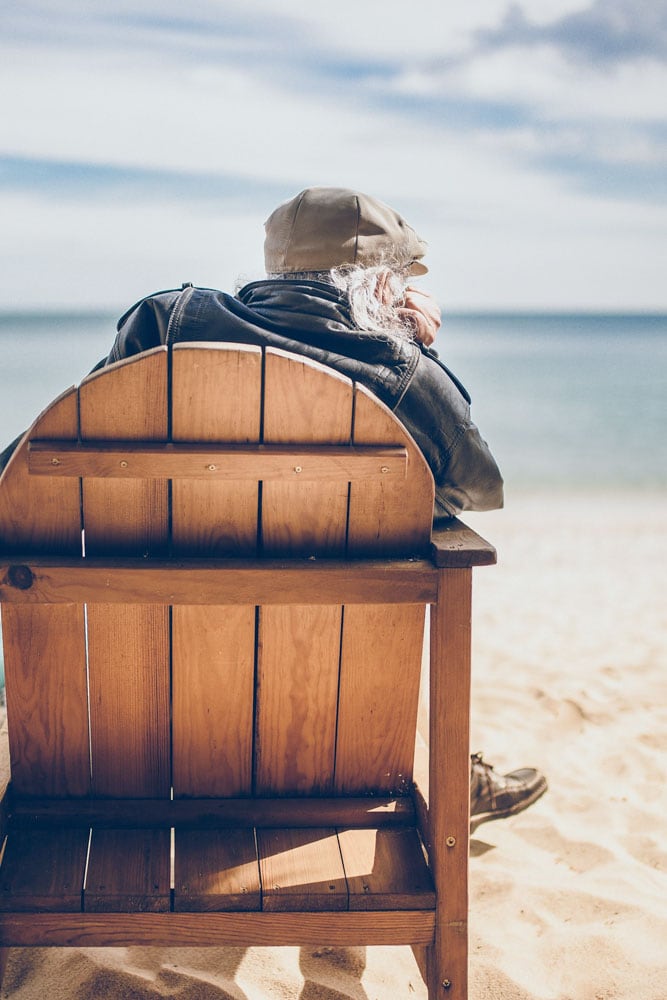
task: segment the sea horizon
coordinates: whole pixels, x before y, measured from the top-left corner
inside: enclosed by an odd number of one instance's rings
[[[547,317],[568,318],[577,317],[608,318],[612,317],[625,318],[667,319],[667,308],[644,308],[568,307],[558,308],[542,307],[538,308],[512,307],[492,307],[462,306],[450,307],[441,303],[444,317],[486,318],[491,316],[496,317],[513,317],[524,318]],[[65,316],[97,317],[120,316],[128,309],[128,302],[117,305],[60,305],[17,308],[6,306],[0,306],[0,319],[6,320],[18,317]]]
[[[443,361],[457,376],[472,396],[471,415],[497,459],[510,493],[523,490],[580,490],[661,489],[667,486],[667,437],[664,418],[667,383],[667,313],[648,310],[631,312],[564,310],[519,311],[443,310],[443,326],[434,345]],[[125,309],[99,308],[0,310],[0,450],[31,424],[37,415],[64,389],[81,381],[110,352],[118,319]]]

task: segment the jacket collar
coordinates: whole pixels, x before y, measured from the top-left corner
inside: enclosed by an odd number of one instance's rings
[[[246,284],[237,294],[237,298],[246,306],[274,326],[292,330],[302,328],[312,329],[316,326],[332,331],[349,333],[355,330],[350,311],[349,301],[346,295],[332,284],[321,281],[312,281],[300,279],[267,279]]]

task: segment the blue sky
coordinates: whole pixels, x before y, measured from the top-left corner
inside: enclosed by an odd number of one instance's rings
[[[101,306],[119,310],[146,293],[187,281],[224,288],[262,275],[263,221],[276,204],[312,184],[349,186],[375,194],[401,211],[429,244],[427,284],[450,309],[666,309],[667,0],[534,0],[522,3],[482,0],[465,5],[387,0],[337,0],[336,4],[259,0],[176,0],[80,3],[24,0],[1,5],[3,29],[0,44],[0,309]]]

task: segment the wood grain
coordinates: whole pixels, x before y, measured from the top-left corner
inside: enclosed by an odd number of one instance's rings
[[[334,760],[341,617],[340,606],[307,607],[308,596],[301,607],[262,606],[259,619],[258,678],[255,738],[255,789],[261,793],[325,792],[331,788]],[[306,360],[278,351],[266,350],[263,442],[284,444],[292,441],[342,443],[351,441],[352,383],[347,379]],[[347,526],[348,483],[264,483],[262,498],[262,541],[264,554],[315,557],[341,555],[344,551]],[[284,593],[284,582],[276,580],[277,594]]]
[[[428,551],[431,535],[434,498],[434,484],[431,472],[420,450],[403,426],[383,404],[361,385],[355,384],[354,445],[380,444],[404,446],[408,453],[408,471],[405,481],[392,480],[353,484],[350,489],[350,520],[348,536],[349,551],[359,555],[420,555]]]
[[[237,911],[261,910],[261,899],[259,869],[253,829],[236,830],[175,830],[175,875],[174,910],[178,912]]]
[[[338,830],[338,837],[349,893],[349,910],[390,910],[433,909],[435,905],[435,893],[432,878],[425,861],[417,833],[414,829],[398,830]]]
[[[79,387],[81,441],[106,439],[135,441],[140,440],[167,441],[167,353],[165,348],[157,348],[107,369],[103,369],[84,380]],[[167,483],[157,480],[85,480],[82,489],[86,555],[120,554],[153,556],[165,552],[168,535],[168,498]]]
[[[320,826],[371,827],[403,826],[414,822],[415,812],[412,796],[386,797],[372,795],[363,797],[281,797],[204,799],[89,799],[85,800],[17,798],[12,799],[12,815],[17,823],[38,823],[45,826],[154,827],[202,830],[206,829],[258,827],[316,827]]]
[[[93,790],[100,795],[168,796],[170,788],[169,691],[169,613],[167,607],[147,605],[126,606],[94,604],[87,609]],[[167,440],[167,351],[159,348],[88,377],[79,387],[81,439]],[[113,555],[152,556],[165,552],[168,538],[167,483],[157,481],[85,480],[82,487],[86,556]]]
[[[19,531],[21,553],[65,552],[60,567],[29,559],[0,560],[0,598],[9,602],[55,600],[54,608],[7,606],[13,676],[13,715],[38,719],[28,738],[18,737],[18,806],[0,875],[0,897],[12,896],[0,914],[0,947],[17,944],[135,945],[370,944],[412,943],[426,962],[434,996],[447,979],[452,997],[465,998],[467,967],[467,852],[469,793],[470,566],[492,562],[493,548],[457,522],[431,537],[432,477],[415,445],[391,414],[363,389],[356,387],[352,430],[352,385],[306,362],[267,350],[263,441],[284,445],[333,441],[404,448],[409,456],[407,481],[351,482],[348,532],[348,483],[264,482],[261,564],[235,557],[255,554],[258,496],[256,481],[246,495],[238,483],[191,480],[174,485],[174,568],[165,569],[169,521],[166,483],[150,480],[87,481],[83,488],[87,567],[71,558],[77,530],[52,527],[58,504],[51,502],[42,540],[35,533],[39,518],[27,514]],[[257,442],[260,428],[241,432],[245,411],[257,413],[255,398],[240,401],[246,363],[257,375],[259,352],[188,347],[174,351],[174,432],[176,443]],[[376,818],[367,800],[218,798],[250,792],[252,677],[255,602],[260,602],[257,708],[254,717],[256,791],[301,796],[314,792],[407,791],[411,775],[425,601],[438,601],[432,617],[429,856],[438,892],[435,913],[433,887],[416,832],[400,825],[415,812],[401,801],[391,829],[349,829],[347,818],[365,827]],[[80,391],[83,439],[155,440],[162,456],[168,426],[166,352],[159,350],[86,380]],[[71,711],[57,690],[69,686],[69,671],[48,662],[52,635],[76,664],[81,662],[82,612],[69,602],[88,594],[94,785],[97,796],[122,795],[122,802],[64,800],[56,809],[43,796],[73,792],[72,761],[87,760],[87,743],[49,735]],[[83,914],[74,912],[80,888],[70,893],[72,852],[66,845],[50,869],[45,837],[83,837],[98,818],[104,828],[94,828]],[[174,704],[177,794],[200,797],[169,801],[169,605],[174,603]],[[27,464],[25,443],[4,475],[0,499],[0,539]],[[169,824],[185,823],[176,833],[174,906],[184,912],[170,913]],[[71,436],[71,397],[64,397],[65,427],[44,423],[50,439]],[[260,887],[250,821],[257,823],[263,909],[258,913]],[[77,487],[76,479],[34,475],[31,480]],[[428,554],[443,569],[395,558]],[[71,710],[86,718],[77,687]],[[58,707],[40,716],[42,702],[54,700]],[[295,554],[306,558],[286,570],[286,559]],[[12,859],[13,843],[22,845],[18,864]]]
[[[88,843],[88,830],[32,830],[22,829],[9,833],[0,871],[0,909],[27,912],[81,912],[83,883]]]
[[[76,554],[81,553],[81,528],[79,486],[77,481],[57,481],[31,476],[28,468],[29,440],[55,437],[76,442],[78,431],[77,397],[76,388],[71,388],[58,397],[37,419],[17,448],[0,478],[0,552],[7,554],[15,552],[65,553]]]
[[[173,607],[172,667],[173,671],[173,787],[175,796],[228,796],[248,794],[252,787],[252,748],[255,641],[255,606],[190,606]]]
[[[319,606],[262,607],[260,611],[257,690],[255,762],[255,788],[257,794],[326,794],[333,787],[341,616],[340,606]]]
[[[386,446],[274,445],[197,444],[162,444],[98,442],[85,444],[63,441],[32,442],[29,448],[29,467],[31,475],[51,477],[110,478],[132,479],[161,478],[210,481],[214,485],[245,480],[294,482],[313,481],[353,481],[405,479],[407,467],[406,448]],[[225,424],[217,422],[216,437],[222,437]]]
[[[315,363],[277,350],[267,349],[265,359],[265,384],[263,441],[267,444],[283,444],[292,442],[338,444],[350,442],[352,421],[352,383],[344,377]],[[342,481],[332,483],[294,482],[287,483],[271,482],[264,485],[262,497],[262,534],[263,550],[266,555],[289,555],[320,556],[344,553],[347,519],[348,483]]]
[[[11,764],[14,788],[19,794],[85,795],[90,788],[85,642],[83,608],[73,602],[56,606],[4,607],[2,625]],[[0,549],[7,553],[17,550],[76,556],[81,554],[81,523],[78,481],[39,482],[29,475],[27,465],[28,437],[14,454],[3,476],[0,491]],[[75,390],[67,390],[36,421],[27,437],[53,436],[76,439],[78,432],[77,399]]]
[[[184,345],[174,348],[172,367],[172,440],[177,444],[184,441],[242,443],[258,442],[260,433],[262,358],[261,349],[248,346],[219,344],[205,347]],[[215,483],[174,479],[172,490],[172,526],[174,554],[249,555],[257,551],[258,481]]]
[[[347,886],[335,830],[330,828],[303,830],[261,830],[256,832],[262,884],[262,907],[265,912],[346,910],[348,906]]]
[[[5,654],[6,690],[13,790],[17,795],[84,796],[90,791],[90,765],[84,612],[81,605],[60,604],[49,606],[4,606],[2,623]]]
[[[338,793],[355,794],[371,791],[388,793],[406,791],[412,776],[425,611],[423,605],[392,606],[388,605],[347,605],[345,609],[340,686],[335,788]]]
[[[23,914],[0,914],[0,946],[57,945],[75,947],[129,947],[141,945],[167,947],[203,947],[300,946],[328,944],[334,946],[389,945],[418,943],[427,944],[433,940],[434,916],[432,911],[378,912],[341,912],[322,913],[195,913]]]
[[[440,524],[433,531],[432,536],[431,555],[436,566],[444,568],[470,568],[474,566],[491,565],[497,563],[497,554],[495,548],[488,542],[458,519],[452,518],[451,520]]]
[[[459,1000],[467,996],[469,810],[470,806],[470,756],[471,585],[472,569],[441,570],[438,605],[431,610],[431,634],[429,772],[429,861],[437,889],[437,929],[433,946],[429,951],[428,959],[433,981],[450,980],[454,996]]]
[[[88,609],[88,646],[90,689],[92,782],[93,793],[100,796],[151,797],[168,796],[170,787],[169,723],[169,647],[167,609],[150,605],[91,605]]]
[[[252,787],[253,690],[255,662],[255,601],[249,606],[174,607],[172,623],[173,661],[173,774],[175,796],[248,794]],[[174,349],[172,372],[172,436],[174,441],[258,442],[260,433],[262,354],[259,348],[230,345],[197,346],[184,345]],[[174,556],[206,556],[255,555],[257,548],[258,480],[214,483],[176,479],[172,485],[172,543]]]
[[[426,561],[333,560],[309,561],[262,560],[258,561],[182,559],[176,562],[138,559],[35,560],[8,562],[0,558],[0,600],[9,603],[68,603],[87,600],[89,604],[117,602],[183,604],[314,604],[414,603],[419,601],[432,602],[437,598],[437,571]]]
[[[170,834],[168,830],[92,830],[84,896],[84,911],[89,912],[165,912],[170,910]]]

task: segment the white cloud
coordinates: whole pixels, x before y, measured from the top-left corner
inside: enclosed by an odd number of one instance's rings
[[[278,199],[312,183],[350,186],[369,191],[400,208],[431,244],[432,288],[453,305],[633,307],[667,305],[667,291],[656,264],[667,224],[664,211],[641,204],[642,170],[661,163],[661,144],[647,126],[664,117],[659,102],[666,83],[662,67],[627,64],[605,72],[567,62],[554,48],[496,49],[475,55],[475,28],[500,25],[507,4],[501,0],[443,9],[431,0],[408,10],[403,3],[341,3],[336,7],[250,0],[243,6],[199,1],[191,9],[169,0],[161,5],[98,4],[90,18],[77,18],[78,4],[20,5],[23,27],[12,46],[0,42],[0,91],[14,95],[3,111],[0,155],[171,172],[170,199],[157,189],[150,199],[123,198],[123,174],[115,175],[113,190],[40,188],[3,185],[0,159],[0,210],[8,251],[0,260],[4,277],[0,307],[26,302],[116,304],[183,280],[229,287],[240,270],[254,277],[261,267],[262,220]],[[532,22],[546,25],[585,4],[545,0],[530,6]],[[640,170],[615,178],[614,198],[597,186],[597,172],[611,163]],[[217,173],[222,180],[213,195],[206,186]],[[179,189],[178,172],[192,175]],[[101,32],[100,19],[109,16],[108,30]],[[180,34],[168,18],[181,18]],[[199,175],[203,193],[192,192]],[[135,18],[132,33],[122,20]]]
[[[577,121],[596,117],[635,122],[660,120],[665,114],[664,95],[667,91],[667,64],[633,62],[611,67],[597,67],[579,63],[574,65],[561,53],[544,45],[526,50],[508,47],[496,52],[482,53],[445,75],[436,74],[431,85],[432,93],[448,89],[461,99],[479,99],[512,102],[529,109],[534,117],[541,117],[548,121],[565,118]]]

